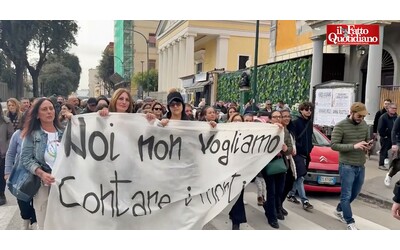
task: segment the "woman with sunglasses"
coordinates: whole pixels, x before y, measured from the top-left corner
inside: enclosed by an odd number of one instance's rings
[[[162,104],[158,102],[154,102],[151,108],[153,114],[155,115],[157,119],[161,120],[163,116],[163,108]]]
[[[297,151],[295,156],[293,156],[296,166],[296,175],[298,179],[305,176],[307,173],[308,167],[311,159],[310,154],[313,148],[312,140],[313,132],[313,123],[312,114],[314,106],[311,102],[306,101],[299,105],[299,111],[300,115],[294,118],[292,124],[288,124],[288,129],[294,134],[296,145],[296,149]],[[303,206],[304,209],[312,209],[313,207],[308,201],[304,201]],[[287,197],[289,201],[296,203],[300,202],[293,196],[291,195]]]
[[[185,112],[184,107],[185,104],[182,95],[177,91],[173,89],[168,95],[167,98],[167,107],[168,111],[164,117],[164,122],[168,123],[167,119],[170,120],[188,120],[188,118]]]
[[[268,222],[270,226],[277,229],[279,228],[278,219],[283,220],[285,219],[282,213],[281,203],[282,205],[281,199],[284,188],[286,172],[271,175],[267,175],[264,168],[263,175],[266,183],[267,191],[267,197],[266,201],[263,205]],[[281,122],[282,118],[282,115],[280,111],[273,111],[269,117],[272,124],[278,125],[280,128],[284,128],[284,144],[282,146],[282,150],[271,160],[274,160],[282,158],[287,167],[288,165],[285,156],[292,154],[293,147],[288,130],[285,128],[283,126]],[[266,167],[268,169],[268,163]]]

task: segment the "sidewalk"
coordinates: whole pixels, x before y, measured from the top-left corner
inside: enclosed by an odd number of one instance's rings
[[[366,162],[365,166],[366,168],[365,181],[359,197],[365,200],[386,208],[391,208],[393,201],[392,202],[394,185],[400,178],[400,174],[395,175],[392,179],[390,187],[386,187],[384,184],[384,178],[388,172],[383,170],[378,169],[378,161],[379,155],[371,155],[371,159]]]

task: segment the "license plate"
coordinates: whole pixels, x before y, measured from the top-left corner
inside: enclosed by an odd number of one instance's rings
[[[334,185],[336,183],[336,179],[335,177],[319,176],[318,175],[317,182],[320,184],[325,184]]]

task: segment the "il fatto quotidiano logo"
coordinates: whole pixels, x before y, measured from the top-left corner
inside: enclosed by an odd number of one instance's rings
[[[340,24],[331,24],[327,25],[326,36],[327,44],[332,45],[375,45],[379,44],[379,25],[372,24],[370,25],[360,25],[352,24],[354,25]]]

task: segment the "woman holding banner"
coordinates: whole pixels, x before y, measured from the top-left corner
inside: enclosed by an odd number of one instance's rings
[[[21,133],[21,137],[23,138],[20,160],[20,164],[33,174],[39,176],[41,180],[41,185],[37,193],[33,198],[33,205],[35,209],[38,226],[38,229],[43,229],[46,214],[48,197],[50,189],[50,185],[55,182],[55,177],[51,174],[53,166],[57,156],[57,153],[63,133],[63,129],[56,115],[54,103],[49,98],[38,98],[35,102],[27,115],[24,127]]]
[[[165,126],[168,122],[170,120],[189,120],[185,112],[184,108],[185,104],[182,95],[175,89],[171,89],[170,92],[167,97],[167,107],[168,111],[167,112],[161,121],[162,125]]]
[[[291,154],[293,150],[293,147],[288,130],[285,127],[284,132],[284,144],[282,145],[282,149],[266,166],[263,171],[263,176],[265,180],[267,189],[267,197],[266,201],[263,205],[268,222],[271,227],[278,229],[279,227],[278,220],[276,219],[285,220],[282,212],[281,203],[282,205],[281,199],[284,188],[286,172],[268,175],[266,171],[272,161],[282,159],[287,167],[286,160],[286,156]],[[271,123],[277,125],[281,128],[283,128],[282,123],[281,125],[282,115],[280,111],[273,111],[269,116]]]
[[[128,113],[132,113],[134,109],[132,96],[130,94],[127,89],[121,88],[116,90],[113,94],[108,108],[104,108],[98,111],[101,116],[106,116],[111,112]]]

